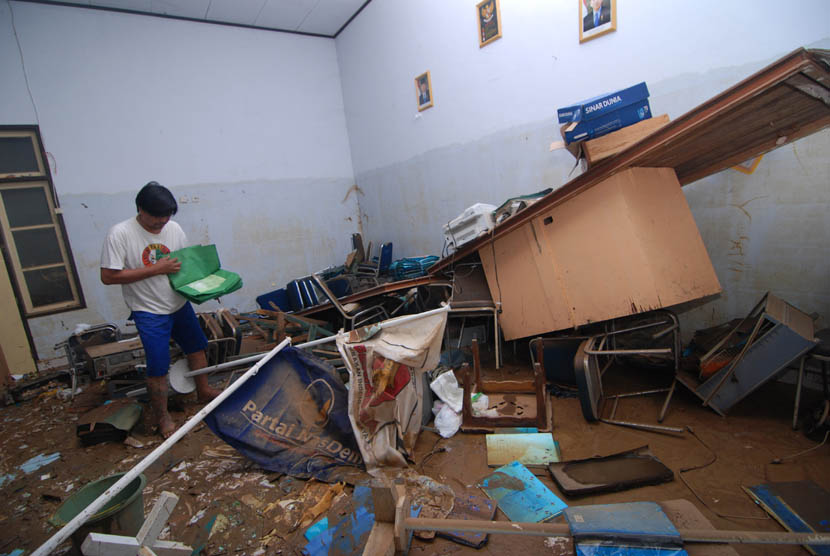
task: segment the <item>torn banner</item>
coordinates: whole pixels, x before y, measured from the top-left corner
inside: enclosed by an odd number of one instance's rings
[[[447,317],[447,311],[395,326],[395,319],[384,322],[384,329],[378,331],[378,326],[366,327],[338,337],[337,346],[350,372],[349,415],[359,449],[368,470],[384,466],[403,467],[407,465],[406,458],[412,453],[421,425],[423,396],[421,374],[436,367],[439,361],[441,344]]]
[[[216,435],[267,470],[284,473],[300,478],[314,477],[324,481],[350,480],[346,477],[362,471],[362,461],[347,413],[347,391],[333,367],[292,347],[287,347],[270,360],[252,377],[205,418],[205,422]]]

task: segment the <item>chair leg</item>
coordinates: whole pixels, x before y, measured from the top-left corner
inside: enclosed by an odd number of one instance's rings
[[[498,323],[498,310],[494,308],[494,337],[495,349],[496,369],[500,369],[502,361],[501,360],[501,340]]]
[[[795,399],[792,426],[793,429],[797,429],[797,423],[800,401],[801,394],[805,362],[808,356],[804,355],[806,356],[802,356],[799,367]]]
[[[669,405],[676,387],[677,381],[675,377],[668,392],[658,417],[658,422],[662,423],[665,417]]]

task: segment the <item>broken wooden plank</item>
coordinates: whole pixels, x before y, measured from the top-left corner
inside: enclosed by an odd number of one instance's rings
[[[153,546],[166,524],[168,518],[179,501],[179,497],[175,494],[168,491],[163,491],[154,505],[151,511],[145,520],[141,528],[136,536],[136,539],[140,545]]]
[[[83,556],[136,556],[141,546],[135,538],[99,533],[90,533],[83,542],[81,549]],[[191,547],[178,542],[164,541],[157,541],[150,549],[158,556],[188,556],[194,551]]]

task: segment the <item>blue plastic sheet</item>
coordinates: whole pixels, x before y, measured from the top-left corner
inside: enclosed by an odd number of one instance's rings
[[[687,552],[683,549],[673,548],[657,548],[607,545],[603,544],[590,544],[582,543],[576,545],[576,556],[688,556]]]
[[[265,469],[301,478],[315,478],[329,482],[343,479],[344,472],[363,469],[362,459],[355,441],[347,411],[347,391],[333,367],[293,347],[288,347],[279,352],[252,377],[206,417],[205,422],[216,435]]]
[[[29,474],[43,467],[52,463],[60,458],[60,452],[56,452],[49,455],[40,454],[31,458],[18,467],[26,474]]]
[[[657,546],[678,547],[682,546],[682,537],[659,505],[653,502],[632,502],[625,503],[576,506],[565,509],[564,514],[576,542],[588,538],[615,541],[621,541],[621,544],[643,544]]]
[[[659,505],[653,502],[624,503],[569,507],[563,511],[576,544],[576,556],[687,556],[686,551],[682,549],[682,537]]]

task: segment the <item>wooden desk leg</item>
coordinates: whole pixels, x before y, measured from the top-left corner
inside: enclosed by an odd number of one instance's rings
[[[471,377],[471,373],[468,364],[464,363],[458,372],[462,374],[461,378],[463,385],[462,423],[463,425],[470,426],[472,418],[471,399],[472,392]]]
[[[543,371],[538,361],[534,365],[534,375],[536,392],[537,414],[537,426],[540,431],[548,428],[546,395],[546,383]]]
[[[481,376],[480,355],[478,343],[477,339],[473,337],[471,344],[473,359],[473,368],[475,375],[475,386],[479,391],[483,391],[483,385]]]

